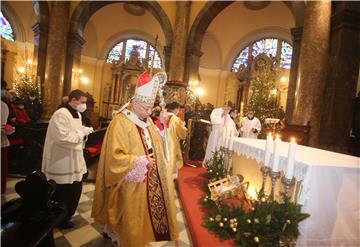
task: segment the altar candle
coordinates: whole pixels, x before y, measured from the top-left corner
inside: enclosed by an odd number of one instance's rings
[[[270,166],[270,161],[271,153],[273,146],[273,142],[274,144],[273,138],[271,132],[267,135],[267,136],[265,148],[265,152],[264,165],[268,167]]]
[[[295,138],[292,138],[290,144],[289,142],[288,160],[285,177],[288,179],[292,179],[293,177],[294,171],[295,157],[296,153],[297,145]]]
[[[281,140],[278,134],[275,139],[274,146],[274,156],[272,166],[272,171],[275,172],[279,172],[280,155],[281,144]]]

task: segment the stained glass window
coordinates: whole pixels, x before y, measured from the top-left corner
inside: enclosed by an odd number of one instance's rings
[[[250,46],[248,46],[241,51],[239,55],[236,59],[232,67],[232,71],[236,72],[238,71],[241,64],[247,67],[248,63],[249,47]]]
[[[107,59],[107,63],[112,63],[113,61],[120,60],[122,55],[124,54],[125,60],[128,60],[134,47],[136,47],[138,51],[140,54],[139,56],[142,61],[149,60],[148,65],[150,68],[153,54],[154,54],[154,47],[147,42],[143,40],[132,39],[128,39],[128,40],[121,42],[114,46],[110,52],[109,53]],[[161,59],[159,54],[157,50],[155,52],[154,64],[154,68],[161,68],[162,66]]]
[[[120,60],[121,54],[122,54],[123,46],[123,42],[119,42],[121,43],[116,44],[109,53],[108,55],[107,62],[107,63],[111,63],[115,60]]]
[[[286,69],[290,69],[291,65],[292,50],[292,46],[288,43],[284,41],[282,43],[281,54],[280,65],[281,67]]]
[[[253,46],[252,55],[255,57],[261,53],[265,53],[266,55],[275,57],[276,56],[277,46],[278,41],[279,40],[270,38],[268,39],[262,39],[255,42],[254,42]]]
[[[15,41],[15,37],[13,31],[13,30],[9,22],[5,17],[2,12],[0,12],[1,14],[1,30],[0,28],[1,36],[4,38],[11,41]]]
[[[264,53],[268,56],[272,55],[270,56],[276,57],[278,48],[282,50],[279,58],[280,62],[280,67],[286,69],[290,69],[291,65],[292,47],[290,44],[284,41],[280,42],[277,38],[266,38],[265,39],[261,39],[254,42],[249,45],[251,46],[246,46],[239,54],[236,58],[232,66],[231,71],[238,72],[240,65],[248,66],[248,61],[249,57],[250,47],[252,47],[251,55],[254,57],[258,56],[260,53]],[[277,46],[281,44],[281,48]]]

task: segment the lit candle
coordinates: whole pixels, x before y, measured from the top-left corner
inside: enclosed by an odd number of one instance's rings
[[[265,152],[264,165],[268,167],[270,166],[270,161],[271,153],[273,146],[273,141],[274,143],[273,138],[271,132],[267,135],[267,136],[265,148]]]
[[[279,172],[280,155],[281,144],[281,140],[278,134],[275,139],[274,146],[274,154],[272,166],[272,171],[275,172]]]
[[[293,178],[294,170],[295,158],[297,145],[296,140],[295,138],[292,138],[290,144],[289,142],[288,160],[285,176],[287,179],[291,179]]]

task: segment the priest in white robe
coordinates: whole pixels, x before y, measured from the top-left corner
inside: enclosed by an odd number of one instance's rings
[[[225,133],[229,133],[230,129],[233,128],[234,132],[232,133],[237,133],[236,128],[234,121],[230,117],[229,113],[233,106],[232,102],[228,101],[223,108],[217,108],[212,111],[210,118],[212,126],[212,130],[209,137],[205,155],[203,163],[204,165],[212,157],[214,152],[220,149],[221,143],[223,142],[223,138],[225,138]]]
[[[257,137],[261,130],[261,124],[259,119],[254,116],[255,112],[252,110],[248,110],[247,116],[243,118],[241,132],[241,136],[245,138],[250,138],[257,139]]]

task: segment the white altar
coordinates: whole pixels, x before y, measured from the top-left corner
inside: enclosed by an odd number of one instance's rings
[[[302,212],[311,214],[309,218],[300,223],[300,236],[297,242],[297,246],[307,246],[311,247],[320,246],[360,246],[360,158],[304,146],[298,145],[295,158],[294,176],[299,190],[297,199],[298,203],[303,205]],[[245,181],[250,181],[249,194],[254,196],[256,191],[260,190],[262,182],[262,174],[260,169],[264,161],[265,151],[265,140],[250,139],[244,138],[234,138],[234,143],[231,148],[235,153],[233,156],[233,174],[240,174],[244,176]],[[286,168],[289,144],[282,141],[280,155],[280,171],[286,172]],[[277,190],[283,186],[280,179],[277,181]],[[267,181],[268,194],[271,179],[268,176]]]

